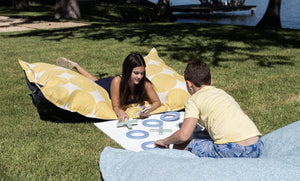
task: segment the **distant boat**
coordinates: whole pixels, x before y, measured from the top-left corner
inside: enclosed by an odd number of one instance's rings
[[[255,9],[256,9],[256,6],[252,5],[251,6],[245,5],[245,0],[228,0],[224,2],[221,1],[223,0],[199,0],[201,4],[195,4],[179,5],[171,6],[171,10],[174,12],[186,12],[204,14],[213,14],[219,12],[223,12],[240,11],[251,10],[251,14],[253,14]]]

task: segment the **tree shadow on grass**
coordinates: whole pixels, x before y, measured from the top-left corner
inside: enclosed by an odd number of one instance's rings
[[[51,41],[61,41],[65,39],[85,39],[97,41],[112,39],[116,40],[120,42],[126,41],[135,44],[145,45],[148,44],[160,50],[160,52],[167,52],[175,60],[185,62],[195,58],[205,58],[211,65],[218,66],[221,62],[228,61],[233,61],[242,62],[250,60],[255,61],[261,66],[271,66],[276,64],[281,65],[295,65],[295,55],[264,55],[263,53],[257,54],[257,52],[268,50],[271,47],[299,48],[300,43],[298,31],[292,30],[281,30],[259,29],[255,27],[221,25],[195,24],[155,23],[95,23],[85,27],[81,27],[50,30],[43,30],[33,31],[4,36],[8,38],[17,37],[39,37],[44,40]],[[233,58],[229,58],[223,54],[234,55]]]

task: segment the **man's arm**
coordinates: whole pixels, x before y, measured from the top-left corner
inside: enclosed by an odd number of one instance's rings
[[[198,120],[195,118],[187,118],[185,119],[184,119],[183,123],[180,129],[170,136],[164,139],[158,140],[155,142],[155,146],[158,147],[162,147],[169,148],[169,145],[172,144],[181,144],[185,142],[189,139],[193,132],[196,126]]]

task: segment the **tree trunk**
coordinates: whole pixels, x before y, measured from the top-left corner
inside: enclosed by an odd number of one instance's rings
[[[175,21],[176,19],[171,10],[170,5],[170,0],[159,0],[154,10],[154,21],[169,22]]]
[[[56,2],[55,15],[55,19],[79,19],[81,18],[80,9],[79,5],[78,0],[57,0]]]
[[[277,28],[281,28],[280,12],[281,6],[281,0],[269,0],[269,3],[266,11],[263,17],[256,26],[260,27]]]
[[[28,8],[29,6],[28,0],[13,0],[13,7],[11,8],[18,10],[20,10]]]

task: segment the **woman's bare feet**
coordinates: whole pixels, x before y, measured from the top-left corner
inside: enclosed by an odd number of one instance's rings
[[[56,61],[56,63],[59,67],[60,66],[70,69],[74,68],[74,67],[77,63],[74,62],[63,57],[59,57]]]

